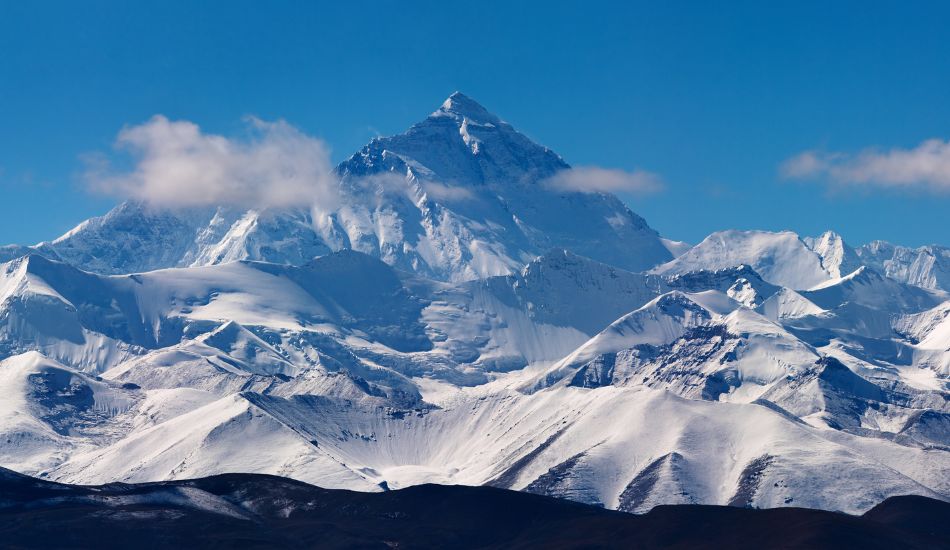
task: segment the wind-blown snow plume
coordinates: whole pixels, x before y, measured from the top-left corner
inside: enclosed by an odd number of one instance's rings
[[[163,206],[233,205],[258,208],[318,204],[326,209],[338,201],[338,188],[326,145],[319,139],[306,135],[284,121],[269,122],[251,117],[247,119],[249,137],[243,140],[205,133],[194,123],[187,121],[173,121],[157,114],[144,124],[124,128],[116,138],[116,149],[128,152],[135,163],[129,171],[114,170],[106,157],[92,163],[84,176],[91,191],[140,200]]]
[[[885,151],[867,149],[855,155],[837,152],[804,151],[781,164],[780,171],[784,177],[795,179],[817,178],[829,180],[836,185],[871,186],[906,189],[921,189],[933,191],[950,192],[950,142],[939,139],[926,140],[913,149],[896,148]]]
[[[553,189],[589,193],[649,193],[659,191],[662,187],[661,179],[655,174],[643,170],[627,171],[589,166],[587,167],[574,167],[568,170],[562,170],[546,180],[544,184]]]

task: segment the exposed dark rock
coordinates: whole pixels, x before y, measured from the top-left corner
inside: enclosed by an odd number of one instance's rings
[[[193,480],[133,485],[117,484],[96,487],[60,485],[0,470],[0,545],[7,548],[356,548],[781,548],[841,549],[940,548],[950,539],[950,504],[922,497],[892,497],[862,516],[795,508],[760,510],[698,505],[660,506],[642,517],[542,496],[487,487],[422,485],[396,491],[369,493],[324,489],[275,476],[231,474]]]

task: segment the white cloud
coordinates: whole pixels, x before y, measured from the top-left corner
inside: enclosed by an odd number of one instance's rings
[[[807,151],[786,160],[779,169],[784,177],[795,179],[824,179],[841,186],[869,186],[950,192],[950,142],[937,139],[926,140],[913,149],[896,148],[884,151],[873,149],[867,149],[855,155],[833,152]]]
[[[627,171],[588,166],[590,167],[576,167],[558,172],[543,182],[549,187],[557,190],[590,193],[602,192],[607,193],[649,193],[659,191],[662,187],[662,180],[655,174],[641,170]]]
[[[333,174],[328,149],[321,140],[308,136],[283,121],[267,122],[252,117],[247,120],[249,132],[245,140],[204,133],[196,124],[186,121],[172,121],[158,114],[143,124],[124,128],[118,136],[114,147],[129,154],[133,163],[128,170],[115,170],[107,157],[100,157],[88,164],[85,180],[91,191],[140,200],[163,206],[233,205],[253,208],[317,205],[324,209],[332,208],[338,200],[339,186]]]

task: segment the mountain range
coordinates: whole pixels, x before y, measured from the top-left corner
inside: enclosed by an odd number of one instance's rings
[[[430,483],[491,486],[553,496],[626,512],[645,512],[663,504],[715,504],[764,508],[795,506],[862,514],[891,496],[911,494],[950,500],[950,249],[938,245],[912,249],[878,241],[854,248],[832,231],[812,238],[785,232],[721,230],[692,247],[663,238],[613,194],[553,187],[551,179],[572,167],[463,94],[455,93],[433,113],[401,135],[375,139],[336,168],[339,202],[257,210],[223,206],[170,209],[131,200],[49,242],[0,249],[0,466],[48,480],[82,484],[176,480],[234,472],[282,475],[331,489],[383,491]]]

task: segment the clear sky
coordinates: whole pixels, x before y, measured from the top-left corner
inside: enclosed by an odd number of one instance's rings
[[[105,212],[115,200],[89,194],[82,185],[83,155],[109,151],[122,126],[140,124],[155,114],[192,121],[208,132],[231,135],[242,132],[243,116],[283,120],[329,143],[338,162],[375,135],[397,133],[435,109],[452,91],[461,90],[573,164],[655,172],[664,182],[662,192],[624,198],[664,236],[695,242],[717,228],[790,229],[807,236],[832,227],[854,245],[879,238],[903,244],[950,243],[950,3],[944,2],[561,2],[315,2],[151,2],[57,2],[0,0],[0,243],[28,243],[53,238],[85,218]]]

